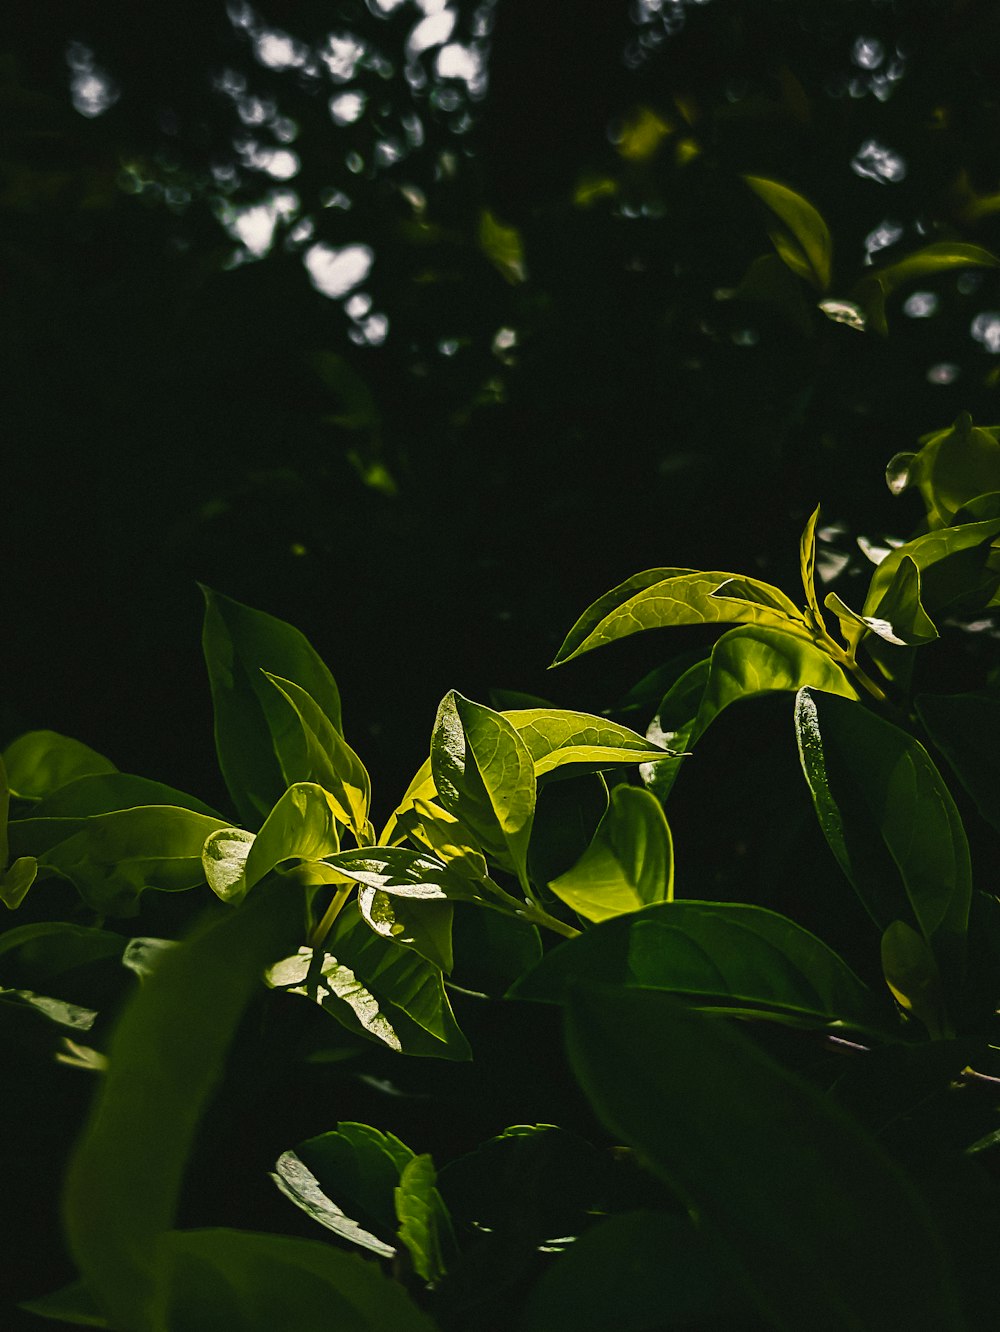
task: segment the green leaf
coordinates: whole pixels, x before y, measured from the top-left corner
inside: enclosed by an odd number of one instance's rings
[[[651,740],[680,753],[688,750],[694,734],[695,724],[711,671],[711,656],[694,664],[678,678],[661,701],[647,732]],[[668,761],[640,765],[639,771],[641,780],[661,802],[665,802],[680,771],[684,760],[682,756]]]
[[[933,529],[950,525],[965,506],[982,496],[1000,491],[1000,427],[975,427],[968,413],[962,413],[951,428],[924,437],[919,453],[898,454],[889,462],[886,475],[890,489],[895,495],[914,485],[918,487],[927,510],[929,524]]]
[[[203,636],[203,646],[213,698],[216,744],[221,770],[241,821],[255,827],[264,819],[288,784],[282,779],[282,763],[295,770],[305,763],[302,727],[292,708],[264,675],[266,670],[305,689],[337,730],[341,729],[340,697],[334,679],[304,635],[285,622],[202,587],[206,603]]]
[[[50,1294],[19,1304],[19,1308],[44,1318],[72,1325],[106,1329],[112,1327],[95,1304],[84,1283],[75,1282]]]
[[[814,694],[806,688],[797,697],[795,717],[800,757],[824,834],[840,865],[875,922],[884,930],[895,920],[910,920],[934,948],[942,964],[958,964],[964,947],[972,890],[968,843],[958,811],[935,765],[919,742],[859,704]],[[884,846],[895,869],[887,874],[885,860],[872,855],[872,844]]]
[[[398,825],[415,844],[429,851],[453,873],[477,884],[487,877],[487,865],[482,852],[469,831],[460,824],[458,820],[432,801],[416,797],[409,808],[399,815]]]
[[[19,907],[37,875],[37,860],[32,856],[22,857],[9,864],[10,851],[8,827],[10,792],[5,764],[0,757],[0,900],[9,910]]]
[[[732,622],[777,626],[789,632],[807,632],[801,611],[778,589],[754,579],[728,573],[659,569],[636,575],[595,602],[570,630],[552,665],[562,664],[590,650],[639,631],[675,625]],[[738,600],[714,595],[727,584],[733,584],[742,594]],[[745,598],[753,591],[760,599],[751,602]]]
[[[405,1165],[394,1193],[396,1211],[399,1224],[398,1237],[409,1253],[414,1270],[426,1283],[435,1284],[445,1276],[449,1262],[453,1259],[455,1246],[450,1217],[436,1186],[437,1178],[432,1158],[425,1154],[416,1156]]]
[[[800,540],[800,574],[806,601],[816,623],[822,624],[822,616],[819,608],[816,587],[816,528],[820,513],[820,506],[817,506],[808,519]]]
[[[305,947],[270,968],[268,984],[314,1000],[348,1029],[401,1053],[458,1060],[471,1058],[469,1046],[457,1024],[444,988],[441,970],[412,950],[384,940],[366,925],[354,902],[348,902],[339,914],[319,966],[314,966],[313,950]]]
[[[594,715],[555,709],[530,709],[503,713],[526,746],[532,758],[536,779],[570,766],[578,771],[581,764],[592,772],[613,766],[670,757],[658,746],[626,727]]]
[[[7,771],[11,794],[23,799],[40,799],[79,777],[95,774],[116,772],[115,766],[107,759],[81,742],[48,730],[40,730],[27,733],[14,740],[1,754]]]
[[[435,1332],[435,1324],[418,1309],[401,1285],[384,1276],[378,1265],[320,1242],[276,1235],[219,1229],[175,1231],[164,1237],[161,1247],[165,1272],[161,1289],[162,1321],[156,1326],[183,1332],[271,1332],[284,1328],[306,1332]]]
[[[1000,259],[983,247],[973,244],[954,241],[942,241],[932,243],[892,264],[876,270],[871,276],[887,295],[914,278],[971,267],[1000,267]]]
[[[782,225],[773,227],[769,233],[779,255],[791,270],[822,292],[828,289],[831,277],[832,241],[828,227],[817,209],[802,196],[773,180],[746,175],[742,178],[772,212]]]
[[[932,617],[941,615],[974,586],[976,569],[980,564],[984,567],[989,543],[1000,534],[1000,518],[930,532],[892,550],[875,569],[862,611],[862,616],[874,616],[896,579],[898,569],[904,560],[910,559],[921,575],[921,599],[926,610]],[[948,567],[954,557],[972,556],[971,566],[962,560],[956,566],[959,573],[958,586],[947,578]],[[996,575],[986,581],[995,588]]]
[[[548,783],[540,789],[529,852],[529,876],[535,885],[547,884],[572,868],[586,852],[609,805],[608,785],[600,773],[583,773],[564,781]]]
[[[903,921],[895,920],[884,931],[881,942],[881,960],[886,983],[900,1007],[920,1020],[926,1028],[932,1040],[948,1039],[954,1035],[947,1022],[940,973],[933,953],[924,938]]]
[[[721,1271],[714,1251],[689,1217],[647,1210],[632,1211],[599,1219],[544,1271],[527,1297],[521,1332],[549,1332],[558,1327],[572,1328],[574,1332],[643,1332],[715,1319],[715,1326],[742,1326],[744,1314],[727,1273]],[[729,1315],[730,1324],[720,1321]]]
[[[870,630],[887,642],[899,646],[919,646],[939,638],[938,631],[926,612],[921,600],[921,578],[919,569],[911,557],[906,556],[897,563],[894,575],[872,615],[860,615],[852,610],[835,594],[829,594],[824,603],[840,618],[845,637],[851,646],[855,647],[865,631]],[[852,630],[851,624],[858,626],[857,630]]]
[[[169,806],[144,806],[86,818],[77,830],[39,854],[39,864],[72,880],[86,904],[99,913],[127,916],[135,914],[140,894],[147,889],[176,892],[190,889],[205,882],[200,852],[207,836],[225,824],[218,819],[185,809]],[[72,828],[78,821],[66,820]]]
[[[479,246],[487,258],[508,282],[515,285],[525,281],[527,276],[522,238],[518,230],[504,225],[489,210],[483,209],[480,215],[478,234]]]
[[[597,986],[574,991],[567,1009],[567,1037],[572,1065],[597,1114],[612,1134],[635,1148],[677,1195],[717,1254],[722,1266],[747,1293],[767,1327],[794,1332],[807,1328],[820,1332],[875,1332],[890,1326],[929,1332],[963,1327],[950,1275],[950,1262],[925,1203],[899,1168],[856,1123],[837,1110],[827,1096],[771,1061],[734,1027],[706,1020],[666,994]]]
[[[670,830],[658,800],[646,790],[622,785],[612,790],[610,806],[586,852],[574,867],[549,883],[549,887],[564,902],[588,921],[600,921],[662,901],[669,901],[673,895],[673,846]]]
[[[69,1247],[85,1282],[113,1326],[151,1332],[156,1325],[153,1312],[158,1274],[157,1241],[172,1224],[184,1170],[200,1115],[217,1082],[232,1035],[265,965],[291,947],[304,922],[304,895],[292,885],[277,884],[254,895],[240,911],[225,914],[181,946],[167,953],[153,975],[139,988],[121,1018],[111,1044],[109,1066],[86,1130],[70,1163],[63,1203]]]
[[[360,759],[346,742],[335,725],[306,691],[294,683],[264,672],[266,676],[294,710],[301,726],[305,750],[305,763],[298,769],[290,766],[287,758],[279,754],[286,783],[314,782],[325,789],[339,808],[338,817],[361,841],[366,834],[371,793],[370,777]]]
[[[531,753],[506,717],[451,691],[440,704],[431,743],[431,768],[440,803],[458,820],[468,826],[485,851],[508,861],[523,884],[526,880],[526,860],[536,798],[536,778]]]
[[[921,695],[915,701],[916,710],[932,741],[943,754],[974,801],[981,815],[996,829],[1000,831],[1000,694],[985,691],[946,696]]]
[[[66,784],[42,799],[32,810],[33,817],[80,818],[148,805],[169,805],[191,810],[219,820],[219,813],[200,800],[163,783],[131,774],[112,772],[81,777]]]
[[[894,1029],[891,1005],[881,1003],[838,955],[808,931],[775,912],[748,904],[678,900],[655,905],[637,913],[608,920],[550,951],[510,992],[512,997],[552,1003],[566,1003],[574,985],[599,976],[602,982],[627,988],[667,991],[697,1007],[813,1027],[841,1026],[882,1035]]]
[[[455,963],[451,978],[452,983],[470,991],[499,999],[518,978],[541,959],[542,947],[538,928],[522,919],[498,911],[484,910],[474,903],[457,904],[454,911],[453,934]]]
[[[309,1139],[279,1158],[272,1178],[281,1191],[313,1219],[342,1238],[384,1257],[394,1257],[397,1223],[394,1194],[402,1172],[415,1154],[396,1137],[359,1123],[341,1122],[335,1130]]]

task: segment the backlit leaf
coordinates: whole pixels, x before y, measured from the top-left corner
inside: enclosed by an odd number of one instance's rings
[[[755,176],[743,176],[744,181],[767,206],[782,225],[771,228],[769,233],[779,255],[792,271],[809,282],[821,292],[829,287],[831,275],[832,241],[828,227],[817,209],[798,193],[775,181]]]
[[[570,765],[579,770],[580,764],[592,771],[623,764],[654,761],[667,756],[661,748],[630,729],[598,716],[556,709],[533,709],[507,712],[503,714],[515,729],[530,753],[537,779]]]

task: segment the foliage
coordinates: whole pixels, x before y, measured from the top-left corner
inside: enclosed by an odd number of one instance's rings
[[[338,689],[310,644],[287,624],[208,591],[204,648],[215,700],[217,753],[233,806],[254,816],[234,825],[177,792],[115,772],[108,760],[51,731],[23,734],[4,751],[12,809],[4,833],[17,862],[38,865],[38,881],[5,902],[21,912],[68,880],[81,910],[0,934],[3,1002],[75,1031],[89,1031],[98,1015],[75,1006],[79,968],[130,966],[141,975],[105,1046],[67,1045],[80,1064],[105,1070],[91,1117],[70,1161],[62,1204],[67,1237],[82,1282],[24,1307],[57,1320],[126,1329],[321,1326],[335,1308],[350,1327],[464,1328],[501,1295],[507,1312],[496,1327],[552,1328],[564,1301],[575,1326],[598,1326],[614,1254],[627,1243],[640,1294],[628,1327],[972,1327],[989,1297],[989,1273],[973,1256],[994,1243],[999,905],[974,874],[967,826],[977,839],[994,815],[995,680],[955,697],[920,689],[922,658],[1000,604],[1000,522],[989,513],[1000,472],[944,523],[939,491],[983,464],[978,431],[963,418],[949,439],[949,469],[925,474],[929,528],[883,557],[859,612],[816,587],[816,511],[800,540],[801,598],[744,575],[659,568],[632,578],[585,610],[556,655],[559,663],[638,631],[702,621],[733,625],[668,690],[645,735],[608,718],[547,707],[494,709],[451,691],[440,704],[425,761],[379,834],[370,819],[371,780],[343,733]],[[346,1035],[324,1038],[331,1058],[366,1062],[365,1049],[448,1061],[491,1058],[460,1026],[455,1002],[554,1006],[564,1018],[569,1067],[593,1113],[584,1133],[543,1123],[516,1125],[445,1161],[383,1128],[346,1120],[283,1150],[272,1171],[281,1193],[336,1241],[177,1224],[184,1174],[223,1064],[234,1056],[246,1007],[282,1003],[305,1026],[318,1006]],[[732,706],[778,693],[797,742],[807,803],[843,875],[836,894],[855,892],[869,919],[842,953],[773,907],[689,896],[663,806]],[[213,889],[218,905],[183,943],[130,934],[149,897],[197,887]],[[469,912],[502,980],[492,1001],[459,985]],[[699,1280],[662,1261],[650,1237],[663,1234]]]

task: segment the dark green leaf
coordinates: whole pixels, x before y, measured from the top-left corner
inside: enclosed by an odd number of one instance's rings
[[[896,578],[899,566],[908,557],[920,572],[922,603],[931,617],[938,616],[950,608],[953,599],[968,592],[978,565],[985,565],[987,544],[1000,534],[1000,518],[930,532],[892,550],[875,569],[862,611],[862,616],[874,616]],[[955,589],[946,577],[935,582],[931,575],[946,569],[952,558],[963,554],[971,557],[971,568],[963,561],[960,565],[959,587]],[[995,587],[996,577],[987,581]]]
[[[312,969],[313,953],[308,947],[274,965],[268,975],[268,984],[315,1000],[349,1030],[403,1053],[461,1060],[472,1057],[468,1044],[457,1025],[444,988],[441,971],[412,950],[391,943],[374,933],[360,917],[356,904],[350,901],[341,911],[327,941],[321,967]]]
[[[832,241],[828,227],[817,209],[799,194],[775,181],[759,177],[743,176],[744,181],[767,206],[782,225],[772,227],[769,233],[779,255],[791,270],[822,292],[829,288],[831,273]]]
[[[891,1004],[880,1002],[835,952],[795,922],[764,908],[747,904],[675,900],[606,921],[550,951],[509,993],[516,998],[565,1004],[574,985],[594,979],[627,988],[667,991],[699,1007],[815,1027],[839,1025],[883,1035],[893,1030]]]
[[[803,690],[796,700],[796,726],[801,761],[823,831],[836,858],[881,930],[897,919],[911,921],[935,947],[940,961],[957,964],[963,950],[971,897],[971,873],[968,844],[958,811],[935,765],[918,741],[861,705]],[[872,858],[871,843],[885,845],[896,871],[885,876],[883,862]]]
[[[148,805],[167,805],[188,809],[220,820],[220,815],[205,803],[164,783],[129,774],[113,772],[86,776],[73,780],[42,799],[32,812],[34,818],[51,817],[80,818]]]
[[[82,1282],[75,1282],[48,1295],[20,1304],[20,1308],[41,1317],[72,1325],[106,1329],[112,1326],[100,1311]]]
[[[319,1242],[275,1235],[221,1230],[174,1231],[165,1237],[161,1246],[165,1270],[160,1327],[177,1332],[270,1332],[285,1328],[299,1332],[432,1332],[436,1326],[414,1304],[401,1286],[383,1275],[378,1265]]]
[[[586,851],[574,866],[549,883],[549,887],[564,902],[587,920],[599,921],[672,898],[673,892],[673,845],[670,830],[660,804],[655,797],[643,789],[621,785],[612,790],[610,806]]]
[[[522,1332],[548,1332],[563,1327],[578,1332],[655,1332],[708,1319],[733,1318],[734,1327],[740,1324],[741,1303],[725,1270],[721,1270],[715,1252],[689,1218],[660,1212],[634,1211],[602,1219],[578,1238],[543,1274],[529,1294],[521,1326]]]
[[[185,1165],[200,1115],[217,1081],[232,1034],[264,967],[277,955],[288,951],[303,924],[304,896],[294,885],[277,884],[254,895],[241,910],[227,913],[165,957],[153,976],[138,990],[122,1017],[111,1045],[109,1069],[87,1127],[68,1170],[64,1207],[69,1247],[84,1280],[113,1325],[142,1332],[154,1328],[153,1309],[158,1273],[157,1242],[172,1223]]]
[[[681,753],[689,749],[711,669],[711,657],[694,664],[679,677],[661,701],[656,714],[647,731],[650,740]],[[640,778],[661,802],[665,802],[680,771],[684,760],[680,758],[639,766]]]
[[[861,1128],[836,1109],[824,1095],[775,1064],[734,1028],[688,1010],[667,994],[601,987],[575,990],[567,1010],[567,1034],[572,1065],[599,1116],[611,1132],[635,1148],[674,1190],[716,1250],[723,1267],[746,1292],[768,1327],[796,1332],[806,1327],[817,1332],[884,1332],[888,1327],[939,1332],[963,1327],[945,1251],[925,1204],[903,1173]]]
[[[339,1236],[384,1257],[394,1257],[397,1222],[394,1193],[403,1170],[415,1154],[392,1134],[386,1134],[361,1123],[341,1122],[335,1130],[306,1140],[279,1158],[273,1178],[281,1191],[316,1221]]]
[[[205,882],[200,853],[206,838],[222,825],[221,820],[189,810],[168,806],[146,806],[90,817],[77,831],[40,854],[39,865],[59,872],[74,883],[84,901],[97,912],[124,916],[135,914],[140,893],[150,888],[163,891],[184,891]]]
[[[501,997],[518,978],[541,958],[542,948],[538,929],[524,920],[502,912],[482,909],[479,905],[458,903],[454,909],[453,940],[455,962],[450,981],[464,989],[494,997]]]
[[[3,751],[2,759],[6,767],[11,793],[23,799],[41,799],[76,779],[87,775],[116,772],[116,768],[110,761],[81,742],[48,730],[39,730],[27,733],[16,739]]]
[[[916,709],[933,742],[944,755],[985,819],[1000,831],[1000,694],[984,692],[948,696],[922,695],[916,699]]]
[[[285,622],[202,587],[206,603],[203,642],[215,713],[215,735],[220,767],[242,822],[257,828],[288,784],[282,779],[282,762],[294,771],[305,764],[302,729],[293,709],[263,674],[267,670],[304,688],[338,731],[341,727],[340,699],[335,680],[302,633]]]

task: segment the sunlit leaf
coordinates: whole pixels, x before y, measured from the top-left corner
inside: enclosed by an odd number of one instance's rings
[[[241,821],[253,827],[259,826],[288,784],[282,779],[282,763],[296,770],[304,764],[304,742],[301,725],[293,709],[263,674],[266,670],[305,689],[337,730],[342,729],[339,692],[331,674],[302,633],[285,622],[203,587],[205,602],[203,648],[211,686],[215,719],[215,735],[220,767]]]
[[[873,616],[895,580],[900,564],[906,559],[911,559],[921,576],[921,600],[930,617],[940,617],[966,596],[970,587],[978,586],[977,573],[980,567],[985,571],[988,543],[1000,535],[1000,518],[931,531],[894,549],[875,568],[862,611],[862,616]],[[997,576],[984,572],[982,580],[985,589],[996,588]],[[958,575],[950,579],[948,570],[954,566]],[[965,556],[966,560],[952,564],[958,556]]]
[[[884,1035],[893,1030],[891,1005],[874,996],[840,957],[814,935],[784,916],[755,905],[675,900],[606,921],[550,951],[535,968],[512,987],[512,997],[565,1004],[574,985],[598,977],[607,985],[667,991],[699,1008],[814,1027],[841,1026]]]
[[[891,491],[897,494],[912,486],[918,486],[927,511],[929,526],[937,528],[951,524],[963,507],[980,496],[1000,491],[1000,427],[975,427],[968,413],[962,413],[952,427],[923,438],[920,452],[897,454],[887,466],[887,480]]]
[[[852,610],[834,593],[828,594],[825,603],[840,619],[843,633],[850,646],[855,647],[865,632],[869,630],[887,642],[899,646],[919,646],[939,638],[938,631],[925,610],[921,600],[921,578],[919,569],[911,557],[906,556],[897,563],[894,575],[872,614],[862,615]]]
[[[305,689],[291,681],[263,672],[292,707],[301,725],[304,744],[304,763],[296,770],[288,754],[279,755],[286,783],[312,782],[321,786],[335,801],[341,821],[352,829],[356,837],[363,839],[367,826],[371,793],[370,778],[362,762],[344,739],[335,725]]]
[[[670,831],[659,801],[643,789],[621,785],[612,790],[610,806],[586,852],[572,868],[550,882],[549,886],[558,897],[586,920],[599,921],[670,899],[673,893],[673,846]]]
[[[751,623],[807,632],[801,612],[780,590],[752,579],[728,573],[680,571],[665,569],[639,574],[608,593],[586,611],[570,631],[552,664],[560,664],[596,647],[643,630],[683,624],[723,623]],[[726,584],[735,582],[744,594],[739,600],[714,595]],[[752,589],[761,599],[751,602],[745,598]]]
[[[598,716],[557,709],[528,709],[503,713],[525,744],[532,758],[536,777],[540,778],[570,765],[578,770],[582,764],[589,770],[599,770],[617,765],[653,761],[667,756],[660,747],[628,728]]]
[[[440,803],[461,822],[469,827],[486,852],[508,859],[515,873],[524,881],[526,874],[526,860],[536,798],[536,778],[531,753],[506,717],[451,691],[440,704],[431,741],[431,768]]]
[[[949,1257],[926,1204],[895,1162],[859,1125],[837,1109],[826,1093],[782,1069],[733,1026],[712,1021],[663,993],[597,986],[573,991],[567,1011],[567,1037],[572,1065],[598,1116],[616,1139],[632,1146],[677,1195],[684,1210],[698,1218],[700,1232],[714,1248],[719,1263],[756,1306],[764,1325],[777,1328],[873,1329],[891,1324],[904,1329],[962,1328]]]
[[[775,181],[753,176],[743,176],[744,181],[767,206],[782,225],[773,227],[769,233],[779,255],[792,271],[809,282],[821,292],[829,287],[831,275],[832,241],[828,227],[817,209],[798,193]]]

